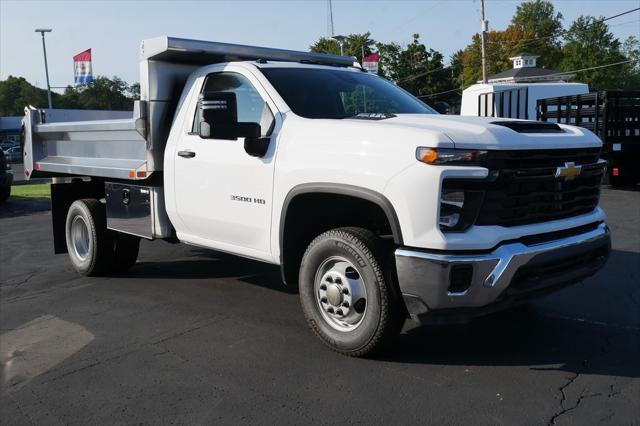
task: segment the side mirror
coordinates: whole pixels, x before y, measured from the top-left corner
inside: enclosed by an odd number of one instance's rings
[[[240,137],[249,138],[259,138],[261,134],[261,126],[257,123],[240,123],[237,119],[237,102],[235,93],[225,92],[204,92],[199,95],[198,106],[199,121],[200,125],[199,134],[201,138],[210,139],[218,139],[235,140]]]

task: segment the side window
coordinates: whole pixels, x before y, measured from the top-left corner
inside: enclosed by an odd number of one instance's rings
[[[263,99],[248,79],[244,76],[238,73],[232,72],[220,72],[207,75],[202,91],[223,92],[231,92],[236,93],[238,122],[251,122],[260,124],[262,136],[269,136],[273,129],[275,122],[273,114],[268,105]],[[199,128],[198,111],[196,110],[191,131],[198,134]]]

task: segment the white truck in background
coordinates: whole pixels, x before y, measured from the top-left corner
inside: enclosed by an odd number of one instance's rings
[[[107,274],[134,266],[141,238],[181,242],[281,265],[283,281],[299,288],[302,310],[310,326],[326,345],[346,355],[365,356],[391,340],[408,316],[421,322],[460,321],[578,282],[600,270],[609,255],[610,238],[598,200],[604,164],[599,158],[601,143],[590,131],[566,125],[491,118],[442,116],[390,82],[362,70],[348,57],[163,37],[142,41],[140,62],[141,94],[131,119],[56,122],[37,110],[27,109],[24,121],[25,173],[30,177],[52,177],[52,212],[55,252],[67,252],[75,270],[84,275]]]

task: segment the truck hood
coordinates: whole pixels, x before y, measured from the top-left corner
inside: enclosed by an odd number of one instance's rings
[[[372,120],[346,119],[350,121],[358,121],[366,123],[371,131],[376,131],[376,126],[388,126],[397,127],[398,133],[402,133],[402,128],[442,134],[452,141],[455,148],[470,149],[505,150],[578,148],[585,147],[601,147],[601,141],[597,136],[588,130],[573,126],[559,125],[564,132],[558,133],[522,133],[507,127],[495,124],[496,122],[521,121],[525,120],[518,120],[484,117],[459,116],[431,114],[402,114],[392,118],[374,121]]]

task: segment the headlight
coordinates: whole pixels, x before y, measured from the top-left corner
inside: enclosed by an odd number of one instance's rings
[[[460,182],[455,180],[445,180],[443,184],[440,200],[440,209],[439,224],[442,231],[457,232],[464,231],[474,223],[481,205],[484,193],[483,191],[462,189]]]
[[[418,147],[416,151],[416,158],[422,162],[433,165],[478,165],[482,163],[486,157],[487,151],[475,150],[444,149],[436,148]]]
[[[463,206],[464,206],[465,194],[463,191],[451,190],[444,189],[441,195],[440,203],[440,217],[439,221],[441,228],[454,228],[459,223]]]

